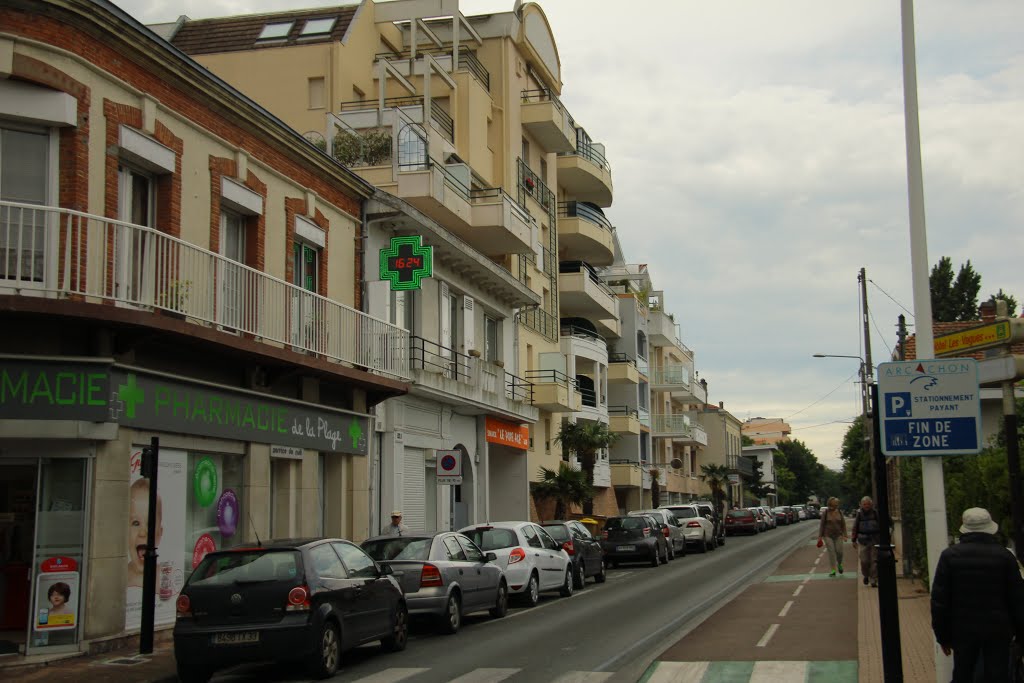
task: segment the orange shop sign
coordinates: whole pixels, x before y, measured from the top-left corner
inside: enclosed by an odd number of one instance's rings
[[[526,450],[529,446],[529,427],[510,423],[490,417],[486,417],[486,442],[508,446],[514,448]]]

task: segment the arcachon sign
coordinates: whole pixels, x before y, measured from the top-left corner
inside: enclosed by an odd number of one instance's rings
[[[367,455],[369,426],[367,417],[250,392],[228,389],[133,371],[104,364],[39,362],[3,359],[0,363],[0,419],[47,420],[73,420],[93,422],[114,422],[129,427],[283,445],[322,451]]]

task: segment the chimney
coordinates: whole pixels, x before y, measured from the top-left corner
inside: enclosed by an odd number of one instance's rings
[[[724,410],[724,401],[720,401],[719,404],[719,408],[720,410]]]
[[[979,306],[979,312],[981,320],[988,323],[994,322],[996,317],[996,305],[994,301],[990,300],[983,303]]]

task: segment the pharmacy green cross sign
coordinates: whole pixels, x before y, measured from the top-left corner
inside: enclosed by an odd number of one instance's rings
[[[380,251],[380,279],[389,281],[391,291],[419,290],[421,286],[421,280],[432,276],[432,247],[422,245],[421,236],[396,236],[391,239],[390,247]]]

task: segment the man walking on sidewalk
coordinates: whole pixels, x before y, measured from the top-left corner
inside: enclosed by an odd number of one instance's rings
[[[861,500],[859,509],[853,522],[851,540],[858,549],[861,573],[864,586],[870,582],[871,587],[877,587],[877,547],[880,537],[879,515],[873,507],[873,500],[866,495]]]
[[[960,542],[941,553],[933,580],[931,598],[932,627],[937,641],[947,656],[952,652],[954,657],[953,683],[981,681],[1002,683],[1009,680],[1009,657],[1011,638],[1024,636],[1024,584],[1016,558],[993,536],[999,528],[984,508],[970,508],[963,513]]]

